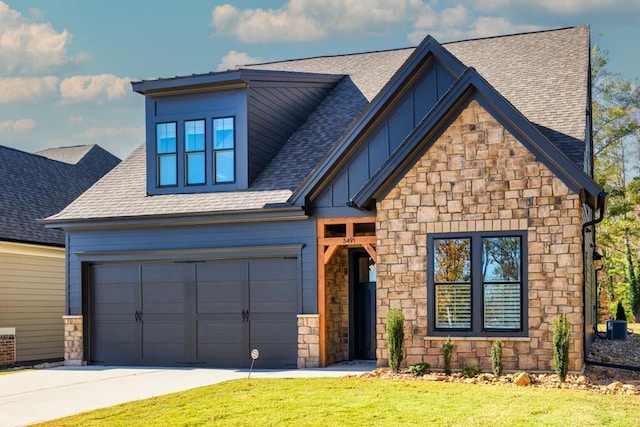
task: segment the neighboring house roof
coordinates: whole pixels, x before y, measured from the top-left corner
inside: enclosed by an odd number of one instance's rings
[[[45,150],[46,156],[29,153],[0,145],[0,185],[2,189],[0,193],[0,240],[59,246],[64,245],[64,234],[58,230],[47,229],[36,221],[59,211],[94,184],[97,180],[119,163],[119,159],[96,145],[83,146]],[[57,156],[66,158],[69,162],[62,162],[48,157]]]
[[[398,83],[398,73],[416,48],[310,58],[246,66],[245,69],[346,75],[289,140],[255,180],[248,191],[147,196],[144,148],[139,149],[119,167],[62,212],[49,218],[50,222],[157,215],[176,215],[212,212],[249,210],[290,203],[295,191],[300,191],[313,175],[320,173],[319,166],[329,153],[346,144],[345,135],[364,120],[384,88]],[[467,67],[472,67],[552,143],[578,167],[583,168],[589,94],[589,27],[573,27],[562,29],[449,43],[441,45],[459,61],[459,74]],[[164,79],[148,85],[165,85]],[[213,79],[209,73],[205,79]]]
[[[94,147],[98,147],[95,145],[81,145],[77,146],[62,147],[54,148],[50,148],[36,152],[35,154],[54,160],[70,164],[76,164]]]

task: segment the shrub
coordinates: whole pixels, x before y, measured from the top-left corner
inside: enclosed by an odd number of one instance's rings
[[[626,314],[623,306],[621,301],[618,301],[617,305],[616,314],[616,320],[620,320],[627,321]]]
[[[453,351],[453,346],[454,346],[453,342],[449,336],[442,346],[444,355],[444,370],[446,375],[451,375],[451,363]]]
[[[462,369],[462,375],[467,378],[472,378],[482,373],[483,371],[481,367],[477,366],[467,366]]]
[[[493,342],[491,350],[491,354],[492,370],[493,374],[497,377],[501,376],[503,372],[502,355],[502,344],[501,340],[497,340]]]
[[[409,367],[409,371],[415,376],[419,377],[424,375],[430,371],[430,364],[428,363],[417,363],[419,364],[412,365]]]
[[[388,311],[386,328],[387,338],[387,343],[389,355],[389,365],[392,371],[396,373],[399,371],[400,365],[404,357],[403,351],[404,329],[404,316],[401,309],[391,309]]]
[[[561,382],[565,381],[568,370],[569,362],[569,342],[570,326],[568,322],[566,314],[561,314],[553,320],[553,354],[555,370],[559,377]]]

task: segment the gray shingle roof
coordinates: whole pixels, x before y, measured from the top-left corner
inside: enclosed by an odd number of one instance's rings
[[[28,153],[11,148],[0,146],[0,222],[0,240],[52,245],[64,245],[64,234],[58,230],[47,229],[36,221],[59,211],[90,187],[101,176],[108,172],[118,163],[119,159],[97,146],[84,147],[85,155],[74,164],[65,163],[35,154]],[[84,151],[78,147],[78,151]]]
[[[354,120],[393,76],[415,48],[404,49],[311,58],[245,66],[254,69],[323,73],[347,75],[292,136],[271,162],[256,179],[248,191],[173,195],[146,196],[144,149],[140,149],[76,201],[50,220],[60,220],[125,217],[159,214],[163,215],[256,209],[275,203],[284,203]],[[447,43],[442,45],[467,66],[473,67],[495,88],[577,164],[582,166],[585,134],[589,64],[589,27],[573,27],[564,29]]]
[[[35,154],[54,160],[70,164],[76,164],[96,145],[81,145],[77,146],[62,147],[54,148],[50,148],[36,152]]]

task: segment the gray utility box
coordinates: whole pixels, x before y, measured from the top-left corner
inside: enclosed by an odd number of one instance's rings
[[[607,320],[607,339],[612,340],[627,340],[627,321],[621,320]]]

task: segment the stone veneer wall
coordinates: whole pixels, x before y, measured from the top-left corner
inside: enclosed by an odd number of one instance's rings
[[[406,364],[428,362],[434,368],[443,368],[441,345],[444,338],[427,336],[427,235],[431,233],[519,230],[526,230],[528,242],[528,276],[524,283],[528,293],[528,338],[502,338],[505,370],[553,370],[552,341],[552,321],[560,313],[566,313],[571,324],[570,371],[580,371],[583,367],[583,292],[581,232],[581,202],[578,195],[571,193],[564,183],[509,133],[484,109],[473,100],[426,153],[384,198],[377,203],[377,354],[379,365],[386,365],[388,356],[384,328],[388,308],[402,308],[406,319],[405,330]],[[453,335],[454,345],[453,368],[459,368],[476,364],[490,370],[490,349],[493,339],[479,338],[458,338]]]
[[[83,350],[83,316],[79,315],[75,315],[71,316],[63,316],[64,328],[64,360],[65,365],[77,366],[85,364]]]
[[[330,364],[349,360],[349,259],[348,248],[345,246],[337,250],[325,268],[326,297],[327,335],[326,339],[327,343],[327,364]]]
[[[318,314],[302,314],[297,316],[298,334],[298,346],[297,367],[301,369],[304,368],[316,368],[320,366],[319,359],[319,331],[320,323]]]
[[[15,328],[0,328],[0,366],[5,365],[11,365],[15,363],[16,359],[16,337]]]

